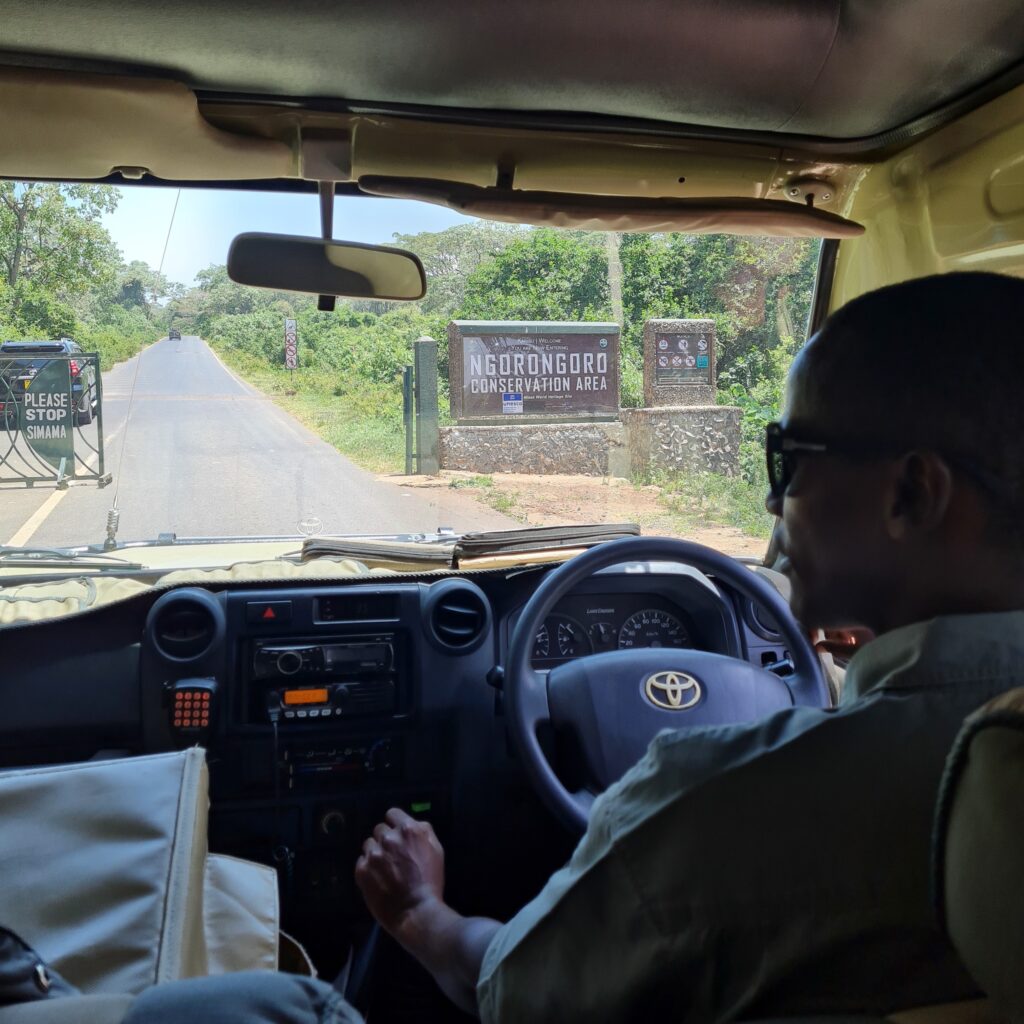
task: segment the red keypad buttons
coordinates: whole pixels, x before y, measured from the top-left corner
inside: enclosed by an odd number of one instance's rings
[[[182,729],[193,729],[209,727],[210,722],[212,694],[208,691],[196,690],[180,690],[175,692],[172,719],[173,728]]]

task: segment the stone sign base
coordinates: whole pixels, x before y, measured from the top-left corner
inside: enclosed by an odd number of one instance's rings
[[[594,476],[641,477],[657,470],[716,473],[733,477],[739,473],[740,408],[709,405],[621,410],[622,422],[536,424],[518,423],[499,426],[442,426],[439,444],[440,464],[443,469],[480,473],[575,474]]]
[[[712,472],[733,477],[739,473],[739,450],[742,410],[737,407],[707,405],[632,409],[623,409],[621,413],[628,440],[630,470],[635,477],[659,470],[697,472]]]
[[[629,476],[630,460],[625,430],[620,422],[595,422],[591,423],[505,424],[498,426],[451,426],[440,428],[440,466],[444,469],[483,473],[574,474],[596,476]]]

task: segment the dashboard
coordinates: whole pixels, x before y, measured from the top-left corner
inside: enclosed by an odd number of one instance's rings
[[[0,677],[0,767],[160,752],[198,743],[206,748],[211,790],[210,844],[217,851],[287,867],[285,926],[307,939],[321,926],[328,943],[336,924],[360,912],[350,873],[362,841],[389,806],[402,806],[434,823],[449,855],[454,885],[480,886],[453,896],[498,918],[516,911],[568,852],[567,838],[539,805],[509,744],[500,691],[495,689],[490,670],[506,661],[512,632],[526,603],[548,568],[432,576],[182,587],[146,593],[78,615],[4,630],[4,670]],[[533,664],[540,672],[591,654],[638,647],[688,647],[743,658],[759,665],[783,658],[782,643],[773,627],[729,590],[684,566],[644,563],[602,571],[575,588],[555,606],[533,641]],[[484,863],[521,882],[494,887],[475,866]],[[536,878],[524,872],[524,864],[537,865]]]

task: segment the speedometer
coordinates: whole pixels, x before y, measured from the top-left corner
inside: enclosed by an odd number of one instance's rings
[[[644,609],[631,616],[623,625],[620,631],[618,645],[620,649],[669,647],[674,648],[684,648],[693,646],[687,630],[677,618],[663,611],[654,609]]]

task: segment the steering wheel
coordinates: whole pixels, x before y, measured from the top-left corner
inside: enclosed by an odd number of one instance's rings
[[[610,785],[641,758],[651,740],[660,730],[748,722],[795,705],[827,707],[830,699],[819,659],[782,597],[772,585],[740,563],[712,549],[690,542],[653,537],[631,537],[598,545],[564,563],[548,575],[523,608],[512,637],[504,685],[512,735],[535,790],[551,811],[570,829],[583,833],[596,793]],[[795,669],[786,679],[740,658],[689,649],[654,648],[621,650],[582,657],[543,673],[532,668],[532,655],[538,630],[557,602],[575,586],[603,568],[636,561],[667,561],[685,564],[716,577],[767,610],[778,625]],[[587,777],[592,783],[572,792],[559,779],[541,748],[537,730],[547,725],[574,733]]]

